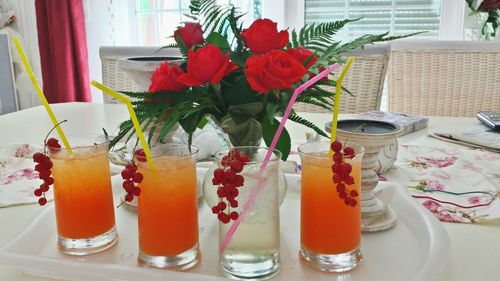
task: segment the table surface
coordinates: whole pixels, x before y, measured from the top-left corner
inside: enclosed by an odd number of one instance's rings
[[[497,268],[500,260],[500,219],[476,225],[469,224],[443,223],[451,241],[451,256],[447,265],[438,277],[438,280],[500,280],[500,274]],[[99,134],[104,127],[108,132],[113,132],[121,122],[128,117],[126,106],[111,104],[67,103],[52,105],[56,116],[61,120],[69,120],[63,126],[64,131],[68,134],[76,133]],[[42,106],[0,116],[0,145],[16,143],[26,143],[41,144],[46,133],[51,129],[52,125]],[[39,213],[40,209],[39,205],[25,205],[13,207],[0,208],[0,247],[14,237]],[[474,125],[479,122],[473,118],[441,117],[430,117],[429,130],[441,128],[457,128]],[[399,144],[411,144],[441,146],[451,147],[455,145],[428,137],[427,130],[421,130],[415,133],[399,138]],[[0,266],[0,280],[28,281],[54,280],[26,275],[20,271],[10,267]],[[287,128],[293,140],[305,140],[305,133],[310,130],[294,123],[289,121]],[[303,116],[317,124],[323,124],[331,120],[331,115],[322,113],[304,113]],[[39,240],[43,244],[43,236]]]

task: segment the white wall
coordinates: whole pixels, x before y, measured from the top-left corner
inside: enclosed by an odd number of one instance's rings
[[[99,46],[121,46],[135,45],[132,41],[132,35],[130,31],[130,20],[132,20],[129,14],[129,7],[130,1],[126,0],[113,1],[109,0],[83,0],[85,14],[88,52],[90,80],[102,81],[101,68],[101,64],[99,54]],[[103,100],[101,92],[93,87],[91,87],[93,102],[102,102]]]

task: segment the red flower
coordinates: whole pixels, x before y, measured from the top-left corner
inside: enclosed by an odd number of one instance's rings
[[[188,53],[187,74],[180,75],[179,81],[189,86],[198,86],[209,82],[212,83],[219,83],[222,79],[233,71],[237,69],[237,65],[230,61],[230,53],[223,54],[221,50],[216,45],[211,44],[194,51],[190,49]]]
[[[253,53],[258,54],[265,53],[272,50],[276,50],[284,48],[288,42],[289,35],[287,30],[283,30],[278,32],[276,23],[268,19],[256,19],[249,28],[241,32],[242,37],[244,42]]]
[[[299,49],[293,48],[288,49],[285,51],[289,54],[299,62],[303,65],[307,62],[305,66],[306,69],[309,69],[318,59],[318,57],[312,53],[312,52],[307,49],[300,47]]]
[[[149,88],[149,92],[153,93],[163,91],[169,91],[180,92],[186,89],[187,87],[179,81],[179,75],[185,74],[180,67],[176,65],[169,65],[167,60],[156,69],[151,78],[151,83]]]
[[[201,44],[204,42],[202,26],[198,23],[186,22],[183,28],[178,28],[174,33],[174,37],[176,40],[180,37],[189,50],[192,46]]]
[[[271,90],[291,89],[292,85],[297,82],[305,75],[307,71],[301,63],[300,63],[289,54],[283,51],[275,50],[263,55],[255,55],[250,57],[245,64],[245,73],[247,77],[247,80],[252,89],[260,93],[266,94]]]
[[[500,9],[500,1],[498,0],[484,0],[479,7],[479,10],[487,11],[489,10]]]

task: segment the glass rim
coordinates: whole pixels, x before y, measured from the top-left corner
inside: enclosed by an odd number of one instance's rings
[[[222,157],[226,155],[232,149],[247,149],[254,148],[263,149],[268,151],[271,149],[270,148],[263,146],[235,146],[230,148],[226,148],[219,150],[214,154],[214,158],[218,161],[222,161]],[[271,159],[267,162],[273,162],[281,160],[282,156],[282,152],[277,149],[273,149],[273,153],[276,157],[276,159],[272,159],[272,156]],[[261,161],[250,161],[246,163],[248,164],[255,164],[264,162],[263,160]]]
[[[94,147],[95,148],[100,148],[105,146],[109,146],[110,142],[110,139],[103,134],[67,134],[65,135],[68,141],[71,150],[79,150],[86,149]],[[99,141],[92,144],[78,145],[74,146],[70,143],[72,143],[72,139],[79,138],[84,138],[86,137],[89,139],[99,140]],[[58,136],[57,140],[59,141],[61,146],[60,150],[62,150],[67,151],[67,150],[60,136]],[[50,149],[51,148],[47,145],[49,144],[44,144],[44,148]],[[47,140],[50,139],[50,135],[47,139]]]
[[[317,142],[307,142],[302,144],[298,147],[298,151],[300,155],[304,155],[308,157],[319,159],[331,158],[332,156],[328,155],[330,154],[324,155],[319,155],[308,152],[304,152],[303,149],[305,146],[317,144],[327,144],[328,150],[329,153],[330,149],[330,141],[319,141]],[[359,154],[364,154],[365,152],[365,147],[361,145],[356,143],[352,143],[349,146],[353,147],[355,150],[355,155],[354,159]],[[354,148],[357,147],[358,149]]]
[[[179,143],[167,143],[163,144],[160,144],[162,145],[156,147],[150,148],[149,147],[151,154],[152,159],[167,156],[165,157],[180,158],[191,157],[196,155],[199,151],[199,149],[197,146]],[[180,148],[178,147],[186,148],[187,153],[189,154],[177,155],[158,155],[162,153],[163,152],[159,149],[166,148]],[[139,156],[136,156],[135,151],[139,149],[142,149],[142,147],[138,147],[133,150],[134,159],[135,158]],[[154,151],[155,148],[159,150]]]

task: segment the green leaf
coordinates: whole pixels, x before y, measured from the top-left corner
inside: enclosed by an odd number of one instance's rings
[[[199,129],[203,129],[208,123],[209,120],[208,119],[206,116],[202,116],[202,117],[199,121],[197,126]]]
[[[223,53],[230,51],[230,46],[226,38],[222,35],[218,33],[214,32],[208,36],[207,41],[208,44],[213,44],[222,49]]]
[[[271,145],[272,141],[280,123],[278,120],[274,119],[271,121],[265,118],[262,124],[262,134],[265,142],[268,147]],[[286,160],[290,152],[291,148],[291,139],[289,134],[285,128],[284,128],[276,145],[275,149],[279,150],[282,154],[282,160]]]
[[[274,119],[278,110],[279,106],[279,104],[269,102],[266,106],[266,117],[270,120],[268,121],[273,122]]]
[[[329,138],[329,136],[321,129],[311,122],[299,116],[294,113],[290,114],[288,119],[292,121],[303,125],[313,130],[320,135],[324,137]]]

